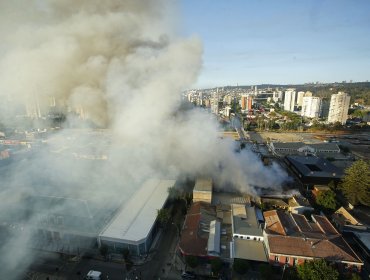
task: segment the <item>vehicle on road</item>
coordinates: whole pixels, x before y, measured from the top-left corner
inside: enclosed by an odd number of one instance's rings
[[[189,271],[186,271],[182,273],[181,276],[183,279],[195,279],[197,278],[195,274],[194,273]]]
[[[101,274],[103,274],[99,271],[90,270],[86,276],[85,277],[86,280],[101,280]]]

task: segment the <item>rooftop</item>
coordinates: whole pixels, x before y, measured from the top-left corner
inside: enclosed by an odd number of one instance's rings
[[[252,207],[247,207],[244,205],[236,204],[232,204],[231,206],[232,212],[232,216],[233,234],[238,234],[258,236],[262,236],[262,229],[260,228],[258,223],[254,206]]]
[[[264,243],[264,242],[255,241],[251,240],[246,240],[235,238],[233,242],[233,257],[235,258],[251,260],[265,262],[267,262],[267,258],[266,249]]]
[[[99,238],[113,241],[116,240],[135,243],[141,241],[147,237],[157,217],[157,210],[163,208],[168,196],[168,188],[173,187],[175,183],[175,180],[165,180],[151,179],[146,181],[138,191],[131,198],[111,221],[105,229],[100,233]]]
[[[210,178],[199,178],[201,179],[197,179],[195,184],[194,191],[208,192],[212,192],[212,179]]]

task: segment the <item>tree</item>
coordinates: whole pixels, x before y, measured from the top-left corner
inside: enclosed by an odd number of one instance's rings
[[[248,261],[243,259],[234,259],[233,268],[234,271],[242,275],[246,273],[249,270],[250,266]]]
[[[158,209],[157,212],[157,218],[161,225],[163,225],[167,224],[170,219],[170,214],[168,209],[162,208],[163,209]]]
[[[222,260],[221,262],[220,258],[216,258],[211,260],[211,269],[213,273],[213,274],[218,275],[222,268]]]
[[[321,207],[327,210],[335,210],[337,205],[336,199],[336,195],[332,190],[328,190],[326,191],[322,191],[317,195],[316,199],[316,203]]]
[[[259,270],[261,278],[262,279],[271,279],[273,274],[273,272],[271,266],[267,264],[262,264],[259,266]]]
[[[304,280],[334,280],[338,279],[339,273],[323,259],[318,259],[316,260],[304,263],[298,266],[297,269],[299,279]]]
[[[198,266],[199,262],[198,264],[198,258],[194,256],[189,255],[185,257],[185,261],[187,265],[194,269],[194,268]]]
[[[357,161],[351,166],[345,170],[345,175],[340,186],[341,190],[348,201],[353,205],[363,204],[364,205],[370,206],[370,164],[363,160]]]

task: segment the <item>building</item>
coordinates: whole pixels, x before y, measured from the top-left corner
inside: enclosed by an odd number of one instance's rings
[[[298,177],[302,184],[313,185],[318,185],[329,184],[331,181],[338,182],[342,179],[344,175],[342,170],[330,163],[329,161],[322,158],[311,156],[286,156],[284,161],[287,165],[296,175]]]
[[[98,243],[100,247],[103,244],[107,245],[112,252],[122,252],[123,249],[129,249],[131,255],[140,255],[148,252],[157,233],[158,227],[156,222],[158,209],[162,209],[165,205],[168,197],[168,189],[174,186],[175,180],[160,180],[152,179],[145,182],[143,185],[124,206],[101,232],[98,237]]]
[[[293,89],[289,89],[285,91],[284,100],[284,110],[293,112],[294,110],[296,95],[296,91]]]
[[[267,251],[264,244],[263,234],[261,226],[257,218],[256,211],[255,207],[251,206],[247,206],[242,204],[232,204],[231,207],[232,235],[233,239],[231,249],[231,256],[234,258],[252,260],[252,261],[267,262]]]
[[[339,122],[342,124],[345,124],[348,117],[348,112],[350,101],[350,96],[346,93],[342,92],[338,92],[338,94],[335,94],[331,95],[331,99],[330,104],[328,118],[328,123],[332,123]]]
[[[306,212],[313,212],[314,210],[314,209],[310,204],[308,201],[308,200],[301,196],[292,196],[288,201],[289,208],[288,208],[290,212],[297,214],[302,214]]]
[[[351,210],[348,210],[343,207],[341,207],[332,215],[332,219],[333,223],[340,232],[350,232],[365,231],[367,230],[367,226],[362,223],[359,219],[355,217]]]
[[[204,202],[196,202],[191,205],[185,218],[180,240],[178,246],[180,251],[183,256],[189,255],[203,258],[207,258],[213,256],[217,256],[220,252],[220,227],[216,212],[216,207]]]
[[[335,143],[328,143],[308,144],[301,142],[287,142],[289,143],[281,142],[269,142],[269,148],[273,154],[280,156],[287,155],[322,155],[339,154],[340,150],[339,146]]]
[[[311,215],[312,221],[310,221],[303,215],[274,210],[264,212],[265,222],[264,237],[266,241],[269,259],[270,263],[277,266],[294,266],[315,259],[323,259],[337,264],[345,268],[349,268],[358,272],[363,265],[362,261],[332,225],[325,216]]]
[[[306,117],[313,118],[319,118],[321,111],[321,107],[322,103],[321,98],[317,97],[302,97],[302,108],[301,115]]]
[[[241,98],[241,109],[244,110],[251,110],[252,108],[252,96],[248,95],[242,95]]]
[[[211,204],[212,202],[212,192],[213,188],[212,183],[212,179],[210,178],[200,178],[202,179],[197,179],[193,190],[193,202],[203,201],[204,202]]]
[[[297,106],[302,106],[303,102],[303,99],[305,92],[301,91],[300,90],[297,94]]]

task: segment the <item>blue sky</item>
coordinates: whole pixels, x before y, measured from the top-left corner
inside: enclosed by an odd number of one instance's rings
[[[280,83],[331,82],[347,80],[360,81],[370,80],[370,1],[366,0],[347,1],[337,0],[327,1],[323,0],[301,1],[267,0],[181,0],[181,7],[183,16],[182,29],[183,34],[187,36],[192,35],[198,36],[202,40],[204,49],[202,71],[196,86],[201,87],[232,85],[250,85],[264,83]]]

